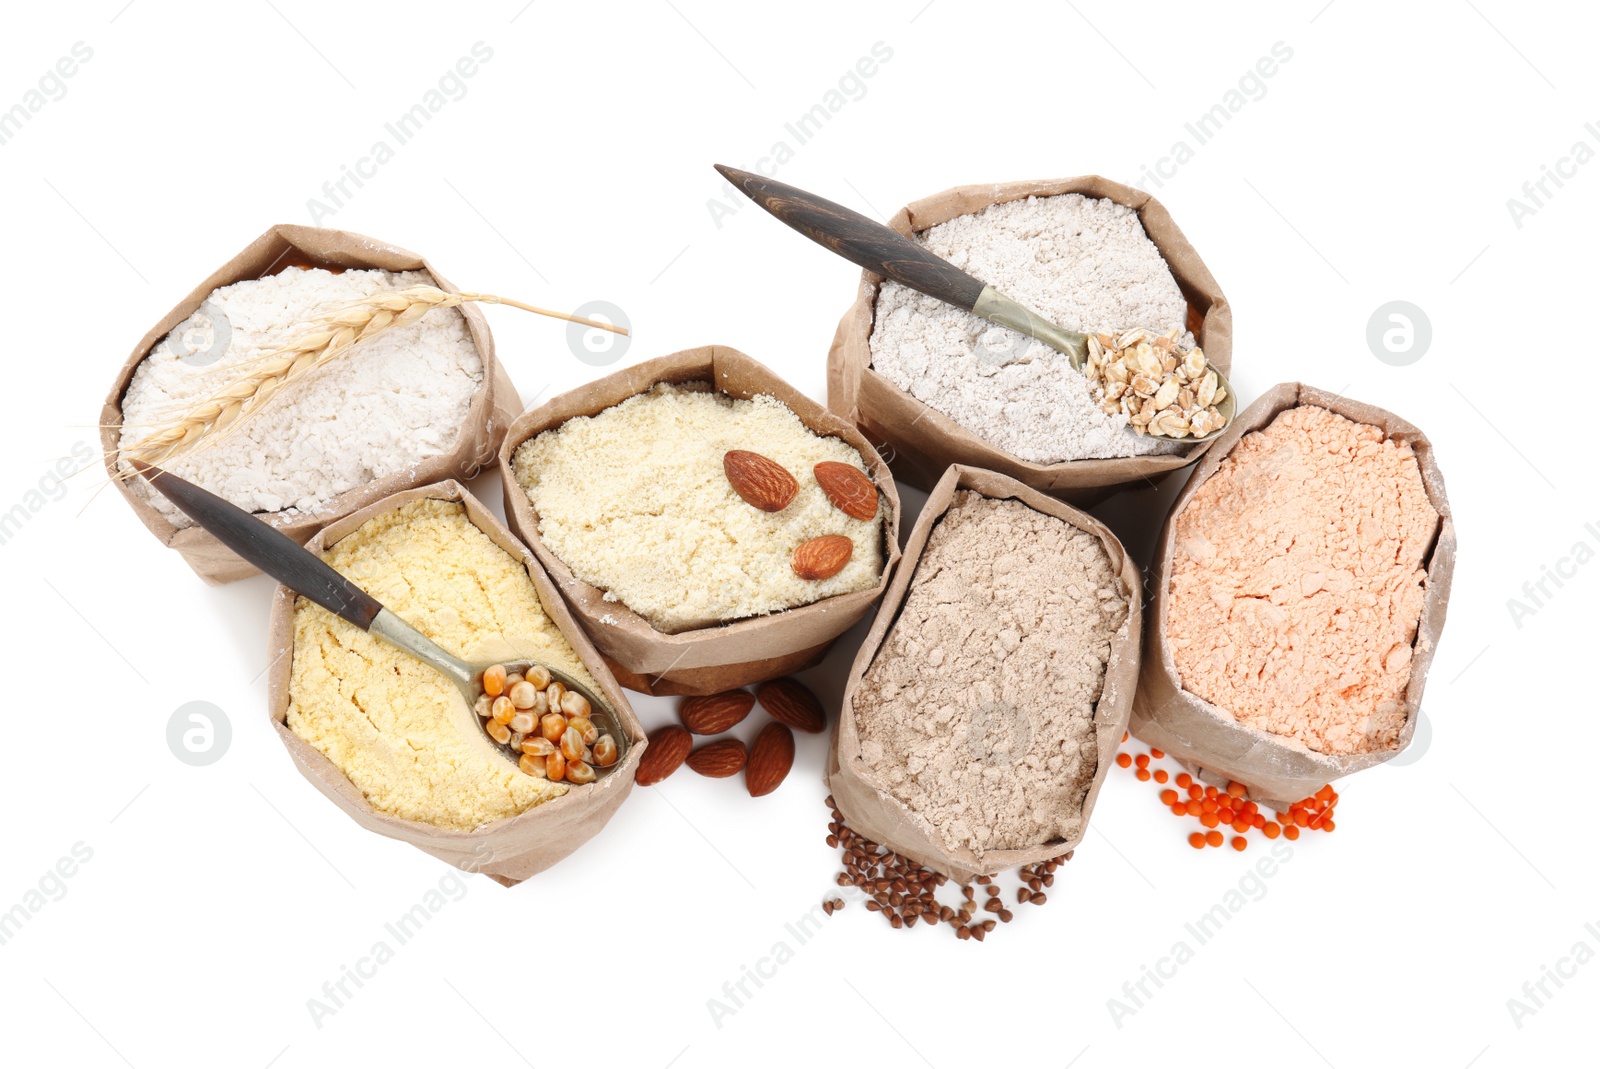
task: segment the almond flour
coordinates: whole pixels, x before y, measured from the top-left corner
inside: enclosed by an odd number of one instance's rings
[[[873,368],[887,380],[998,448],[1029,462],[1046,463],[1169,452],[1178,447],[1132,432],[1126,413],[1101,411],[1083,374],[1051,347],[891,281],[879,290],[870,345]],[[1108,199],[1066,194],[1015,200],[933,226],[917,236],[927,248],[1067,329],[1115,334],[1137,326],[1161,333],[1186,323],[1187,304],[1169,268],[1132,209]]]
[[[981,860],[988,851],[1030,848],[1080,835],[1083,801],[1099,767],[1095,718],[1113,638],[1128,619],[1129,599],[1098,538],[1013,500],[996,500],[962,490],[932,532],[900,613],[854,697],[862,758],[871,774],[950,846],[970,848]]]
[[[883,566],[882,503],[871,520],[859,520],[835,507],[812,471],[821,462],[845,463],[865,473],[860,456],[846,441],[814,434],[791,410],[769,395],[736,400],[702,383],[658,385],[593,416],[573,418],[526,441],[514,453],[514,472],[538,516],[539,537],[577,576],[643,617],[654,629],[669,633],[775,612],[875,586]],[[796,480],[799,489],[775,512],[748,504],[729,481],[725,458],[730,451],[749,451],[774,462]],[[849,560],[825,578],[807,579],[798,574],[792,559],[799,546],[821,536],[838,536],[851,544]]]
[[[286,384],[266,408],[239,427],[166,464],[167,469],[251,512],[312,515],[338,495],[414,467],[421,460],[451,451],[483,377],[483,363],[459,310],[444,308],[358,344],[334,364]],[[134,373],[122,400],[122,448],[132,446],[154,427],[181,416],[249,370],[253,361],[300,334],[321,311],[380,292],[435,282],[428,273],[288,268],[278,274],[218,288],[198,311],[156,344]],[[136,482],[155,508],[178,528],[193,523],[162,496]]]
[[[1183,688],[1244,725],[1291,739],[1318,753],[1349,754],[1394,748],[1406,718],[1404,698],[1425,593],[1426,563],[1439,523],[1410,446],[1386,438],[1383,430],[1307,404],[1283,411],[1265,429],[1245,434],[1177,516],[1165,630]]]

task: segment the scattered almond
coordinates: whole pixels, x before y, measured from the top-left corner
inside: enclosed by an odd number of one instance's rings
[[[760,454],[744,450],[729,450],[724,457],[724,468],[727,479],[734,490],[745,502],[762,511],[777,512],[788,506],[798,492],[798,483],[792,474],[776,462]]]
[[[706,696],[690,697],[679,706],[678,714],[683,725],[692,733],[698,735],[714,735],[722,733],[742,721],[751,712],[756,700],[755,696],[745,690],[739,689]]]
[[[879,505],[877,489],[865,474],[851,465],[834,461],[826,461],[816,464],[813,470],[816,480],[832,504],[841,511],[858,520],[869,521],[876,517]]]
[[[744,771],[747,790],[752,797],[764,796],[777,788],[792,768],[795,756],[795,741],[792,733],[785,724],[773,722],[764,727],[750,748]]]
[[[636,771],[636,784],[646,786],[662,781],[678,769],[689,755],[693,742],[692,737],[686,729],[677,725],[668,725],[652,733]]]
[[[738,739],[728,738],[707,743],[690,753],[686,763],[695,773],[712,778],[725,778],[736,774],[746,767],[747,753],[744,743]]]
[[[797,547],[792,558],[792,568],[799,577],[809,580],[824,580],[838,574],[849,561],[853,553],[854,545],[848,537],[834,534],[821,536],[807,540]]]
[[[827,723],[826,714],[822,703],[813,692],[796,680],[786,677],[764,683],[757,688],[756,697],[763,709],[777,721],[799,731],[815,734],[823,732]]]

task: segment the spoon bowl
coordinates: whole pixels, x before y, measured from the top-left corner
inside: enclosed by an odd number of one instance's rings
[[[477,663],[468,662],[444,650],[403,619],[385,608],[380,608],[367,631],[435,668],[455,684],[470,708],[475,709],[479,698],[487,694],[483,684],[484,673],[491,667],[500,666],[511,672],[522,674],[535,667],[541,667],[567,690],[581,695],[590,707],[589,717],[603,734],[610,734],[617,746],[617,758],[607,766],[593,765],[597,780],[623,764],[631,743],[619,719],[606,701],[569,673],[546,663],[529,659],[502,659]],[[478,716],[479,727],[497,751],[514,764],[519,762],[521,752],[498,742],[488,733],[487,723]]]

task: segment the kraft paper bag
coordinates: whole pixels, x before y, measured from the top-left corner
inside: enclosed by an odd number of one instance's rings
[[[1383,409],[1299,383],[1283,383],[1272,388],[1239,413],[1233,423],[1216,441],[1173,504],[1157,544],[1150,574],[1151,602],[1141,677],[1130,726],[1134,737],[1173,756],[1205,780],[1218,785],[1237,780],[1248,788],[1252,798],[1283,810],[1335,780],[1392,759],[1412,743],[1426,679],[1444,625],[1456,553],[1456,534],[1442,476],[1432,444],[1418,428]],[[1241,725],[1226,711],[1184,690],[1165,635],[1169,602],[1168,577],[1174,560],[1177,517],[1245,435],[1265,427],[1282,411],[1303,405],[1322,407],[1351,420],[1381,428],[1388,438],[1409,443],[1416,455],[1425,490],[1441,521],[1426,567],[1424,598],[1405,695],[1406,719],[1397,749],[1352,755],[1317,754],[1296,741]]]
[[[1081,460],[1045,465],[1022,460],[996,447],[889,382],[872,368],[869,345],[881,276],[864,270],[856,299],[840,321],[828,355],[828,408],[857,425],[886,454],[897,478],[921,489],[930,489],[951,464],[979,467],[1005,474],[1037,490],[1084,506],[1104,498],[1117,486],[1155,478],[1191,464],[1208,449],[1200,443],[1170,455]],[[1075,193],[1109,199],[1135,209],[1148,235],[1161,252],[1189,305],[1187,325],[1211,362],[1226,375],[1231,365],[1232,310],[1214,277],[1163,206],[1147,193],[1094,175],[1050,181],[1030,181],[957,187],[912,203],[897,212],[887,224],[907,237],[955,218],[1018,199]]]
[[[331,523],[311,536],[306,547],[319,555],[373,517],[422,497],[462,502],[472,523],[525,566],[543,608],[595,680],[632,744],[623,762],[591,784],[574,786],[568,793],[514,816],[468,831],[443,828],[378,812],[335,764],[286,726],[294,648],[293,618],[298,596],[280,584],[274,592],[269,625],[269,713],[279,736],[301,773],[342,811],[365,829],[409,844],[465,871],[482,872],[508,887],[550,867],[598,834],[630,793],[647,740],[625,694],[556,591],[554,584],[529,551],[467,490],[453,480],[394,493]]]
[[[388,243],[347,231],[280,223],[267,231],[201,283],[144,335],[124,364],[104,401],[100,422],[107,472],[139,519],[164,544],[178,551],[195,572],[209,584],[224,584],[258,573],[200,527],[176,527],[150,504],[137,481],[116,480],[122,419],[121,402],[134,372],[155,345],[199,308],[215,289],[245,280],[270,276],[288,267],[429,272],[438,288],[454,292],[454,288],[424,257]],[[313,514],[261,514],[261,518],[302,545],[320,528],[395,492],[449,478],[470,478],[492,462],[506,428],[522,407],[517,391],[495,356],[493,340],[481,309],[471,303],[458,306],[483,363],[484,374],[453,447],[443,454],[421,459],[411,469],[337,495]]]
[[[654,695],[706,695],[794,673],[819,662],[834,640],[864,616],[883,592],[898,560],[899,497],[888,466],[858,431],[745,354],[725,346],[713,345],[686,350],[638,364],[565,393],[515,420],[499,453],[508,522],[540,559],[623,685]],[[889,505],[884,521],[884,569],[875,587],[766,615],[670,634],[662,633],[620,602],[603,600],[606,592],[579,579],[540,539],[538,516],[516,478],[512,460],[524,441],[571,418],[596,414],[661,383],[681,383],[709,381],[717,391],[741,399],[768,394],[787,406],[815,433],[842,439],[859,452],[868,473]]]
[[[837,807],[853,831],[926,867],[962,882],[1018,866],[1043,862],[1073,850],[1087,830],[1094,806],[1127,727],[1140,669],[1141,603],[1140,570],[1110,529],[1085,513],[1001,473],[953,465],[935,485],[910,535],[899,570],[852,665],[832,733],[825,779]],[[878,656],[915,580],[916,569],[933,529],[964,489],[989,498],[1016,500],[1033,509],[1066,522],[1098,538],[1122,584],[1129,606],[1128,618],[1114,638],[1094,721],[1100,764],[1082,802],[1083,825],[1078,838],[1048,842],[1026,849],[992,851],[980,857],[968,848],[946,844],[937,827],[891,794],[860,758],[860,718],[865,714],[853,704],[862,678]]]

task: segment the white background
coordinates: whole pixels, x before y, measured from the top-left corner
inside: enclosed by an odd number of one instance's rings
[[[752,166],[879,41],[893,56],[777,175],[878,217],[952,184],[1096,173],[1133,182],[1280,40],[1293,58],[1156,192],[1212,268],[1235,308],[1234,380],[1244,398],[1296,378],[1391,408],[1434,438],[1462,539],[1452,609],[1426,697],[1431,743],[1344,784],[1338,832],[1303,840],[1264,891],[1119,1028],[1107,1007],[1266,853],[1192,852],[1148,786],[1115,769],[1088,838],[1051,897],[979,946],[929,928],[899,933],[852,905],[802,947],[784,929],[834,889],[820,782],[823,739],[802,737],[796,774],[768,799],[686,773],[634,795],[600,838],[554,869],[508,892],[480,877],[319,1029],[306,1006],[450,870],[418,851],[360,830],[301,779],[267,725],[264,681],[267,580],[208,589],[146,532],[93,468],[0,547],[10,677],[0,911],[12,907],[78,842],[93,856],[0,952],[0,1055],[8,1064],[274,1066],[365,1064],[719,1066],[890,1061],[904,1065],[1511,1065],[1588,1063],[1600,964],[1586,965],[1519,1027],[1506,1003],[1581,940],[1600,952],[1600,879],[1589,842],[1593,617],[1600,564],[1587,564],[1519,627],[1506,604],[1581,541],[1600,548],[1590,451],[1596,417],[1592,319],[1598,167],[1581,168],[1517,226],[1506,201],[1591,134],[1594,24],[1575,5],[1327,0],[1222,5],[901,1],[761,6],[696,0],[603,5],[517,0],[480,4],[103,1],[19,9],[0,38],[0,108],[9,107],[80,40],[94,56],[0,151],[7,334],[2,512],[92,433],[102,396],[136,339],[195,283],[274,222],[310,222],[308,203],[480,40],[494,57],[356,196],[322,220],[422,251],[459,285],[566,309],[597,298],[623,306],[636,329],[625,363],[712,341],[743,349],[821,399],[826,348],[858,273],[747,205],[717,222],[715,161]],[[558,323],[491,308],[498,349],[527,401],[598,374],[575,358]],[[204,769],[180,764],[164,741],[168,716],[190,699],[217,703],[232,722],[231,749]],[[1432,319],[1432,347],[1410,367],[1382,364],[1365,342],[1367,317],[1394,298],[1415,302]],[[1174,487],[1122,495],[1101,510],[1143,554]],[[707,1005],[784,939],[796,952],[735,1014],[716,1020]],[[807,678],[833,700],[861,629]],[[671,717],[669,701],[638,699],[648,727]],[[473,488],[499,509],[493,474]]]

